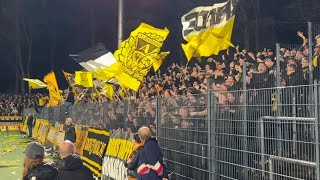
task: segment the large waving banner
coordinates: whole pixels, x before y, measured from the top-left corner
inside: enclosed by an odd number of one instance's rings
[[[85,144],[83,150],[83,154],[82,158],[84,162],[84,163],[97,177],[101,177],[102,164],[102,160],[105,153],[105,151],[108,145],[110,134],[108,131],[99,129],[91,128],[89,128],[88,133]]]
[[[54,72],[50,72],[44,77],[44,81],[47,85],[47,88],[49,92],[50,101],[50,105],[52,106],[56,106],[60,104],[61,97],[58,85],[55,74]]]
[[[117,180],[127,180],[128,178],[127,169],[124,165],[124,163],[132,153],[134,146],[134,142],[133,144],[132,140],[117,138],[111,138],[105,155],[103,161],[102,176],[102,180],[108,180],[112,179]]]
[[[233,45],[231,42],[233,27],[235,18],[234,13],[237,0],[228,0],[227,2],[214,4],[213,6],[203,7],[199,7],[195,8],[183,16],[181,20],[183,27],[183,38],[189,43],[185,44],[182,44],[182,47],[189,62],[192,57],[199,57],[203,56],[207,57],[216,54],[216,55],[222,50],[224,50]]]
[[[169,33],[169,29],[159,29],[147,24],[142,23],[137,29],[133,31],[128,39],[122,42],[120,47],[114,54],[114,56],[119,64],[120,62],[124,71],[120,73],[115,75],[115,77],[118,81],[122,85],[135,91],[137,91],[140,86],[141,82],[143,82],[144,78],[147,74],[155,61],[159,59],[162,46]]]

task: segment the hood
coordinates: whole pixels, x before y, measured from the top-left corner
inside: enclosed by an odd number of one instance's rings
[[[45,164],[41,166],[39,166],[37,167],[30,172],[28,176],[28,179],[32,179],[30,178],[34,177],[45,180],[53,179],[53,177],[55,178],[58,174],[58,169],[52,164]]]
[[[156,138],[151,137],[147,139],[144,144],[149,143],[157,143],[158,145],[158,140],[157,142]]]
[[[58,161],[57,163],[57,167],[62,170],[71,171],[79,169],[83,166],[83,163],[81,157],[79,155],[73,154],[75,155],[70,155],[65,158]]]

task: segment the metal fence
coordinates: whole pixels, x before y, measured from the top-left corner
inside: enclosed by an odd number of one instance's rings
[[[173,172],[172,179],[220,180],[225,179],[255,180],[259,179],[263,180],[268,179],[272,180],[289,179],[315,179],[320,180],[319,167],[319,105],[320,85],[315,83],[313,85],[287,86],[258,89],[249,88],[250,84],[245,84],[237,90],[226,90],[222,87],[213,91],[208,89],[207,93],[198,95],[189,93],[185,96],[146,98],[139,100],[127,100],[123,102],[114,101],[101,103],[81,104],[67,107],[44,108],[40,115],[52,122],[63,122],[66,117],[72,117],[75,123],[90,126],[107,129],[114,131],[124,130],[136,132],[139,127],[144,126],[150,127],[158,138],[161,147],[169,170]],[[64,113],[67,108],[68,114]]]

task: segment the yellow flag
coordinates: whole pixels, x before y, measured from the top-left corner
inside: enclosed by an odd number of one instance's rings
[[[65,78],[69,83],[70,85],[70,81],[72,77],[72,74],[64,71],[62,69],[63,75],[64,73]]]
[[[154,61],[158,59],[161,48],[165,40],[169,33],[169,29],[158,29],[144,23],[142,23],[137,29],[133,31],[128,39],[121,43],[120,48],[113,54],[116,59],[122,66],[123,72],[115,75],[116,80],[126,87],[131,89],[137,92],[141,82],[143,82],[145,75],[148,73],[154,62]]]
[[[47,85],[48,87],[50,100],[49,103],[51,107],[54,106],[58,106],[60,104],[61,98],[57,82],[56,77],[54,72],[51,72],[44,77],[44,81]]]
[[[103,83],[105,84],[101,84],[102,92],[103,94],[107,96],[110,100],[113,100],[114,88],[115,87],[111,84]]]
[[[79,85],[81,85],[88,88],[93,87],[93,79],[92,74],[93,73],[89,72],[76,71],[75,74],[75,83]]]
[[[189,43],[185,44],[182,44],[182,48],[184,51],[188,61],[193,57],[199,57],[203,56],[207,57],[213,55],[213,54],[217,55],[221,50],[224,50],[233,45],[231,42],[232,33],[235,19],[234,12],[237,0],[228,0],[227,2],[214,4],[213,6],[205,7],[198,7],[192,10],[181,18],[183,28],[183,35],[184,39]]]
[[[24,81],[27,81],[30,89],[37,89],[46,88],[47,86],[46,84],[38,79],[33,79],[23,78]]]
[[[160,67],[167,56],[168,54],[169,56],[170,52],[161,52],[158,59],[155,60],[153,64],[154,71],[157,71]]]

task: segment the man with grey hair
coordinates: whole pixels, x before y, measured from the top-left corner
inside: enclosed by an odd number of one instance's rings
[[[74,145],[71,141],[67,140],[67,141],[62,142],[59,148],[58,152],[61,158],[56,164],[59,170],[59,174],[57,180],[68,180],[72,179],[79,180],[93,180],[93,175],[91,171],[90,171],[88,167],[84,166],[81,158],[79,155],[75,154],[75,149]]]
[[[67,118],[65,122],[66,126],[65,127],[65,136],[64,140],[68,140],[74,143],[76,142],[76,134],[74,125],[72,124],[72,120],[71,118]]]
[[[163,156],[157,141],[156,139],[151,137],[151,130],[147,127],[141,127],[138,132],[140,139],[144,142],[144,146],[139,157],[138,164],[138,175],[139,173],[138,179],[141,180],[167,180],[168,178],[168,173],[166,167],[163,162]]]

